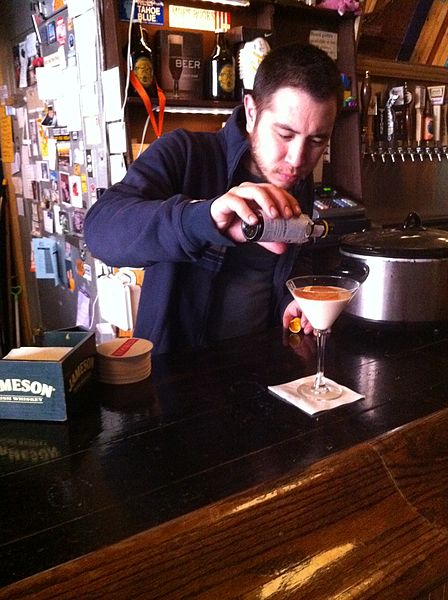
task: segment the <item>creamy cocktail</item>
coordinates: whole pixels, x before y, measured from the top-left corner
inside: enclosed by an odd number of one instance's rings
[[[301,310],[315,330],[317,342],[318,359],[317,372],[313,382],[308,382],[298,386],[298,393],[307,399],[322,400],[331,400],[341,396],[342,388],[333,382],[326,382],[324,375],[324,357],[326,336],[328,331],[360,286],[359,282],[348,277],[336,276],[302,276],[287,281],[287,286]]]
[[[324,330],[329,329],[351,298],[353,294],[348,290],[335,286],[311,285],[301,288],[294,289],[293,296],[302,311],[314,329]]]

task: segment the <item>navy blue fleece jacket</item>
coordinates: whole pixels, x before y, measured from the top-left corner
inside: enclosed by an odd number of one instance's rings
[[[222,266],[226,248],[235,244],[219,232],[210,216],[210,204],[234,185],[233,178],[243,156],[250,148],[245,135],[244,111],[242,106],[236,108],[223,129],[216,133],[187,131],[179,129],[165,135],[153,143],[130,167],[124,179],[107,190],[87,213],[84,232],[87,245],[94,256],[110,266],[145,267],[145,275],[134,334],[154,342],[154,352],[163,353],[184,346],[200,346],[206,344],[207,319],[214,277]],[[280,323],[283,310],[291,299],[284,285],[293,267],[299,248],[291,244],[286,253],[280,256],[274,272],[274,303],[272,310],[272,324]],[[312,214],[312,178],[299,183],[293,192],[300,202],[302,211]]]

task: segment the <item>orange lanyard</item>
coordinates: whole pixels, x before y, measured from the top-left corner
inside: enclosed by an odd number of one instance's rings
[[[130,81],[142,100],[149,115],[152,126],[157,137],[162,135],[164,115],[166,100],[165,94],[156,82],[157,91],[159,102],[159,113],[158,124],[156,121],[154,114],[151,100],[142,84],[138,79],[133,71],[130,72]]]

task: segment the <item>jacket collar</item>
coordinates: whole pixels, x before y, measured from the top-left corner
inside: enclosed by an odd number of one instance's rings
[[[223,129],[219,131],[218,135],[226,155],[228,182],[231,182],[238,166],[243,156],[249,149],[249,144],[246,133],[246,122],[243,104],[236,107],[227,121]]]

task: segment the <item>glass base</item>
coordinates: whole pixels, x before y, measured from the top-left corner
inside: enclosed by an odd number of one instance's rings
[[[308,400],[321,401],[334,400],[341,396],[342,392],[342,388],[338,385],[332,382],[331,383],[327,382],[319,386],[315,386],[314,380],[313,382],[304,383],[298,386],[297,391],[302,397]]]

